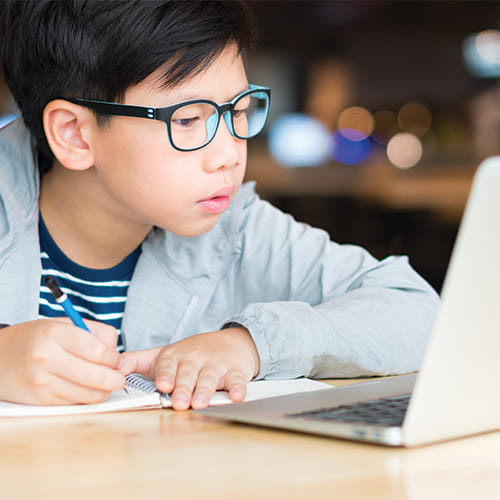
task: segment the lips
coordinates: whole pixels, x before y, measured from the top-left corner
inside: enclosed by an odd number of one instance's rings
[[[211,196],[205,199],[198,201],[197,204],[198,206],[208,213],[213,214],[217,214],[222,212],[229,208],[230,202],[230,195],[235,191],[235,186],[228,186],[220,189]]]

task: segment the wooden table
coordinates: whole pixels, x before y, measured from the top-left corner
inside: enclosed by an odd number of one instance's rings
[[[500,499],[500,432],[410,450],[387,448],[289,432],[247,426],[209,419],[190,411],[181,413],[170,410],[148,411],[80,416],[0,420],[0,496],[1,500],[38,499],[159,499],[255,499],[259,498],[314,499],[323,498],[356,499],[492,499]],[[332,381],[336,386],[355,381]]]

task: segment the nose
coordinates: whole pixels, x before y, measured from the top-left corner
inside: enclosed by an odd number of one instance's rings
[[[213,139],[205,148],[208,152],[204,166],[205,171],[213,171],[222,168],[233,168],[237,166],[243,161],[242,152],[245,147],[245,141],[237,138],[232,135],[232,127],[230,113],[225,111],[220,121],[218,129]]]

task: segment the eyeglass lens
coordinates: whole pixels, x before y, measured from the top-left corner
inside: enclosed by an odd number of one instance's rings
[[[177,109],[172,116],[170,124],[171,140],[176,148],[188,150],[197,148],[206,144],[212,140],[216,133],[220,119],[218,115],[218,111],[213,105],[206,103],[192,103]],[[224,120],[232,135],[242,139],[246,139],[257,135],[264,127],[268,111],[268,98],[265,93],[257,91],[243,96],[235,102],[232,114],[228,112],[224,114]]]

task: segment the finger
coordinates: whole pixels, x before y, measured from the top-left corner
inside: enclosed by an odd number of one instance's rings
[[[42,376],[35,377],[36,390],[31,394],[24,392],[22,402],[23,404],[40,405],[62,405],[88,403],[97,403],[107,399],[111,393],[110,391],[102,391],[93,389],[79,385],[58,376],[51,374],[46,374]]]
[[[121,359],[119,353],[113,348],[108,347],[103,341],[96,336],[81,331],[78,327],[68,326],[68,328],[79,330],[68,332],[66,328],[60,335],[60,344],[63,349],[69,353],[93,363],[100,364],[114,368],[118,368]]]
[[[209,404],[210,400],[217,389],[221,378],[221,374],[214,370],[209,368],[203,368],[199,374],[198,379],[191,403],[192,409],[197,409],[206,408]]]
[[[125,376],[117,370],[104,365],[93,363],[67,352],[62,352],[61,355],[54,358],[49,367],[49,373],[72,384],[76,384],[80,386],[99,391],[108,392],[119,390],[125,386]]]
[[[56,378],[52,383],[52,402],[49,404],[94,404],[99,403],[107,399],[110,395],[112,391],[99,390],[77,384],[62,378]]]
[[[246,396],[247,384],[248,381],[242,372],[238,370],[232,370],[226,374],[225,381],[225,387],[229,394],[230,399],[234,402],[238,402],[243,401]]]
[[[178,365],[177,372],[175,379],[175,386],[171,396],[173,408],[177,410],[184,410],[188,409],[191,403],[191,398],[198,379],[198,375],[200,370],[200,366],[192,361],[184,361]]]
[[[119,370],[126,375],[130,373],[138,373],[151,378],[155,378],[155,368],[159,354],[161,350],[161,347],[151,349],[136,351],[130,351],[122,353],[119,366]]]
[[[157,362],[155,368],[155,376],[154,374],[155,383],[158,389],[163,392],[170,393],[175,389],[178,366],[178,362],[177,357],[171,354],[168,349],[163,349],[158,356]]]

